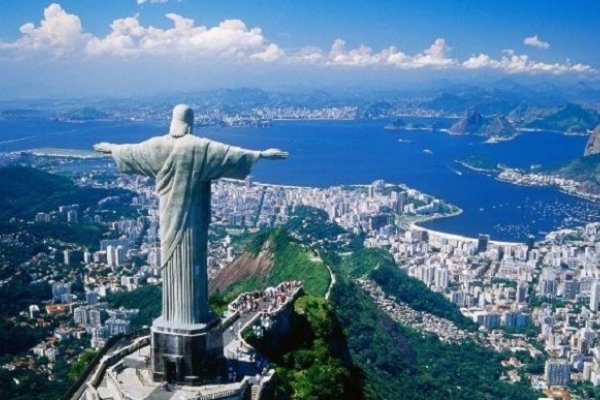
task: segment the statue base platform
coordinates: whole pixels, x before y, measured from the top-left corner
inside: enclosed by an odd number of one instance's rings
[[[152,367],[151,365],[152,377],[155,382],[162,382],[177,383],[187,385],[201,385],[209,381],[218,375],[223,364],[223,333],[221,329],[220,318],[215,316],[211,321],[205,324],[179,324],[164,320],[160,317],[154,320],[151,329]]]

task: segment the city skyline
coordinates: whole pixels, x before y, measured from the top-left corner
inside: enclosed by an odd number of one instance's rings
[[[478,4],[464,1],[450,5],[440,1],[426,4],[386,2],[375,4],[360,2],[283,4],[263,2],[250,6],[241,2],[210,2],[154,0],[128,0],[98,4],[69,1],[54,3],[35,1],[3,5],[0,28],[0,71],[6,78],[0,81],[0,87],[16,96],[132,94],[231,87],[300,88],[330,86],[396,87],[439,79],[467,80],[511,78],[583,81],[595,82],[600,78],[600,57],[594,50],[594,13],[599,7],[592,2],[582,1],[575,7],[565,2],[548,4],[542,2]]]

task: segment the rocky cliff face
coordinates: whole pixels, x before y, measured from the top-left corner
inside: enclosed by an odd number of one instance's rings
[[[219,272],[209,284],[209,293],[221,292],[231,285],[244,279],[252,277],[263,278],[270,272],[273,267],[273,257],[270,244],[267,244],[257,256],[247,252],[244,252],[229,265],[219,271]]]
[[[590,135],[584,150],[584,157],[600,153],[600,125],[598,125],[593,131]]]

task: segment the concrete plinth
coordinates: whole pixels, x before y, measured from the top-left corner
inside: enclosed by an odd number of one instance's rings
[[[151,330],[152,363],[151,368],[154,382],[166,381],[188,385],[201,385],[214,378],[219,372],[223,359],[223,334],[220,328],[220,318],[216,317],[206,324],[174,324],[159,318],[154,320]]]

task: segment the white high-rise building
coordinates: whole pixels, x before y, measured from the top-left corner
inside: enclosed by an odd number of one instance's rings
[[[439,287],[440,288],[445,289],[448,287],[449,283],[449,278],[448,269],[439,267],[435,269],[435,274],[434,278],[435,282],[435,286]]]
[[[79,325],[85,326],[88,322],[88,316],[87,309],[84,307],[78,307],[74,309],[73,314],[74,322]]]
[[[126,261],[127,260],[126,253],[126,248],[120,245],[116,247],[115,252],[115,259],[114,257],[115,266],[119,266],[123,265]]]
[[[110,266],[116,266],[116,249],[113,245],[108,245],[106,249],[107,264]]]
[[[91,263],[93,260],[91,251],[85,250],[83,254],[84,263],[87,264]]]
[[[94,326],[100,326],[101,324],[101,314],[100,310],[94,309],[93,309],[89,311],[88,320],[89,318],[89,325]]]
[[[131,330],[131,325],[130,321],[119,319],[110,318],[105,322],[105,326],[108,330],[110,336],[114,336],[118,334],[128,334]]]
[[[547,384],[549,387],[556,386],[568,386],[570,379],[570,366],[568,361],[563,359],[552,359],[545,362],[545,372],[544,376]]]
[[[597,281],[592,282],[590,294],[590,310],[596,312],[599,310],[600,304],[600,281],[596,280]]]

